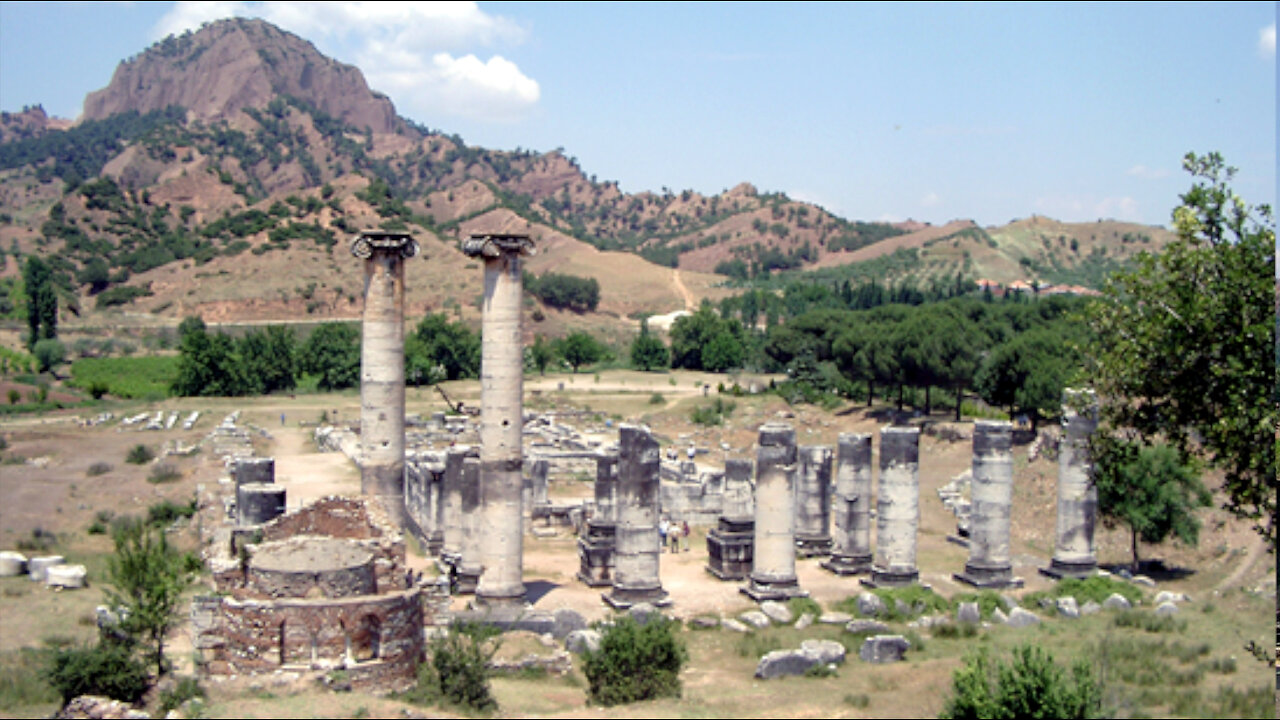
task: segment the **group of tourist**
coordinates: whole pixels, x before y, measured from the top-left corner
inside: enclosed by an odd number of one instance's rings
[[[685,552],[690,551],[690,537],[691,531],[687,520],[677,523],[671,521],[664,516],[659,522],[659,532],[661,544],[665,548],[669,545],[671,554],[680,552],[682,547]]]

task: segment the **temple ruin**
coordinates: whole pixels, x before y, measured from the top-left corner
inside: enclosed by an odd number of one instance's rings
[[[1055,550],[1049,567],[1040,569],[1043,574],[1056,578],[1071,577],[1082,578],[1091,575],[1097,567],[1094,537],[1097,509],[1097,492],[1092,477],[1092,460],[1089,453],[1089,441],[1097,426],[1097,404],[1092,392],[1069,389],[1063,392],[1063,436],[1059,444],[1058,477],[1058,495]]]
[[[915,427],[886,427],[881,430],[879,490],[877,500],[877,539],[870,579],[862,582],[875,587],[891,587],[907,585],[918,581],[919,573],[916,564],[917,535],[919,520],[919,483],[918,474],[920,429]]]
[[[972,472],[972,504],[969,540],[970,557],[962,573],[954,574],[956,579],[979,588],[999,588],[1022,587],[1022,579],[1013,577],[1010,543],[1013,483],[1012,424],[1006,421],[977,420],[974,426]]]

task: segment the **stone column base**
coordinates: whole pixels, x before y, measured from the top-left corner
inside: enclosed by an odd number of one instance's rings
[[[878,568],[873,566],[871,570],[871,577],[867,579],[863,578],[861,582],[864,586],[872,588],[887,588],[902,587],[918,583],[919,579],[918,570],[914,568],[908,569],[899,568],[889,569]]]
[[[576,577],[589,587],[612,586],[614,565],[614,553],[616,546],[613,524],[597,524],[593,521],[588,524],[587,536],[578,540],[578,552],[580,560],[580,569]]]
[[[1038,571],[1044,575],[1059,580],[1066,578],[1073,578],[1082,579],[1092,576],[1097,570],[1096,560],[1076,561],[1064,561],[1056,559],[1051,559],[1051,565],[1047,568],[1042,568]]]
[[[453,593],[458,595],[469,594],[474,594],[479,583],[479,579],[483,572],[482,568],[478,566],[466,566],[460,563],[453,566],[455,571],[451,574]]]
[[[848,555],[834,553],[826,560],[821,563],[821,567],[835,574],[843,576],[865,574],[872,571],[872,554]]]
[[[443,533],[439,531],[434,531],[428,534],[426,545],[426,549],[429,555],[439,556],[442,551],[444,542],[443,539]]]
[[[768,600],[784,601],[796,597],[808,597],[810,593],[800,588],[797,578],[767,578],[751,577],[749,583],[739,590],[758,603]]]
[[[823,536],[806,536],[796,535],[797,557],[804,558],[830,556],[833,546],[833,540],[829,535]]]
[[[526,591],[522,582],[518,588],[511,588],[504,591],[488,592],[484,594],[476,593],[474,603],[478,608],[522,608],[526,606]]]
[[[612,608],[616,610],[625,610],[637,604],[645,603],[658,607],[665,607],[672,604],[668,594],[660,585],[652,588],[620,588],[616,586],[608,593],[602,593],[603,600]]]
[[[971,563],[966,563],[964,572],[953,574],[956,580],[981,589],[997,589],[1022,588],[1025,582],[1020,578],[1012,577],[1012,566],[993,567],[976,565]]]
[[[754,521],[721,517],[717,528],[709,532],[706,540],[708,556],[707,572],[721,580],[729,581],[745,580],[749,575],[754,561]]]

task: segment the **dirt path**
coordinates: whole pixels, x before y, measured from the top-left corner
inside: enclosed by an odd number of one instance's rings
[[[697,310],[697,304],[694,297],[684,284],[681,278],[679,269],[673,269],[672,281],[674,287],[678,294],[682,297],[686,310],[693,312]]]
[[[1251,570],[1258,560],[1266,551],[1266,542],[1259,538],[1251,546],[1248,552],[1235,569],[1214,587],[1216,591],[1221,591],[1234,586]]]

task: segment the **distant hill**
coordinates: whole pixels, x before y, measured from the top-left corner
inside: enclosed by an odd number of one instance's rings
[[[602,290],[598,311],[581,315],[542,308],[528,332],[550,334],[581,326],[623,337],[641,315],[670,313],[734,291],[723,283],[790,272],[879,273],[888,279],[962,275],[1000,281],[1099,277],[1136,250],[1161,247],[1169,234],[1158,228],[1113,223],[1065,224],[1037,217],[990,229],[962,220],[939,226],[848,221],[812,205],[744,183],[711,197],[690,191],[623,194],[616,183],[588,176],[566,152],[490,151],[398,117],[389,99],[369,89],[359,70],[324,57],[310,43],[260,20],[230,19],[209,24],[198,31],[164,39],[119,66],[110,84],[86,98],[84,117],[73,127],[47,118],[39,108],[0,116],[0,251],[35,252],[49,257],[68,314],[87,322],[170,322],[195,312],[214,322],[356,317],[361,277],[346,248],[352,233],[371,226],[408,229],[421,239],[426,257],[409,265],[410,315],[443,309],[472,317],[481,291],[479,270],[457,251],[457,240],[474,231],[530,232],[540,247],[529,268],[595,277]],[[15,276],[17,263],[4,263],[0,279]]]

